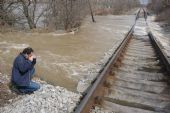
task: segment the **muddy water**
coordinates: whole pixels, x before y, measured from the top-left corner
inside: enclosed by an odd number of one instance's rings
[[[133,15],[126,16],[97,16],[96,19],[97,23],[91,23],[90,17],[86,18],[80,29],[78,33],[68,33],[70,34],[56,32],[50,33],[25,33],[21,32],[0,34],[0,71],[9,75],[11,72],[12,63],[17,54],[25,47],[30,46],[34,49],[37,56],[38,61],[36,67],[37,68],[36,75],[42,79],[54,85],[64,86],[70,90],[76,90],[77,82],[87,74],[84,73],[88,73],[88,69],[95,66],[94,64],[102,59],[105,53],[117,43],[121,41],[134,22],[135,16]]]

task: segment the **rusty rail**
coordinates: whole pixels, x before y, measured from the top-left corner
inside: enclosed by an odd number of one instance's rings
[[[169,59],[167,55],[161,48],[160,43],[158,43],[156,39],[153,35],[151,31],[148,33],[148,34],[150,38],[151,42],[155,49],[158,56],[161,61],[161,62],[165,68],[169,75],[170,75],[170,57]]]
[[[99,74],[98,74],[96,79],[92,82],[91,86],[88,88],[84,94],[84,95],[78,106],[75,108],[74,112],[77,113],[88,113],[93,106],[95,105],[96,101],[100,101],[100,100],[104,94],[104,90],[101,88],[103,87],[107,77],[108,77],[113,65],[115,64],[128,43],[133,33],[133,32],[135,25],[135,24],[134,24],[124,39],[113,54],[112,55],[108,61],[103,68],[103,69],[100,70]],[[159,43],[157,42],[155,38],[150,31],[148,34],[151,40],[151,42],[157,53],[162,63],[165,67],[168,73],[170,74],[170,62],[167,56],[162,50]],[[141,8],[136,15],[136,20],[138,19]],[[136,23],[136,21],[134,22]]]
[[[156,37],[151,33],[153,32],[149,31],[148,35],[151,41],[152,45],[153,45],[156,52],[158,56],[161,61],[161,62],[168,73],[170,76],[170,58],[168,58],[167,54],[161,49],[161,45],[160,44],[156,39]],[[143,10],[145,13],[146,15],[147,13],[145,9],[144,8]]]
[[[137,18],[135,21],[135,23],[130,30],[126,35],[126,37],[124,39],[112,55],[109,59],[108,61],[103,68],[104,69],[101,69],[97,76],[97,77],[92,83],[90,87],[86,90],[82,99],[79,104],[75,109],[74,112],[77,113],[88,113],[93,106],[94,105],[95,105],[96,100],[100,99],[100,96],[101,98],[104,94],[104,90],[103,92],[101,88],[104,84],[105,80],[108,76],[112,66],[116,63],[116,62],[120,56],[122,52],[125,48],[127,44],[131,37],[134,30],[134,27],[136,23]],[[136,15],[136,17],[139,17],[139,15],[141,8]]]
[[[102,97],[103,93],[105,93],[100,90],[100,87],[102,87],[105,81],[105,80],[109,74],[110,70],[113,65],[114,64],[115,64],[117,60],[126,46],[128,41],[129,41],[133,32],[134,27],[134,25],[128,33],[126,37],[117,49],[109,60],[106,64],[106,65],[97,76],[96,80],[94,81],[93,85],[91,85],[86,92],[86,93],[80,103],[77,107],[75,111],[75,113],[88,113],[95,103],[95,100],[98,98]]]

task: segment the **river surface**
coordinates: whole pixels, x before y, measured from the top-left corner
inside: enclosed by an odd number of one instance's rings
[[[0,33],[0,72],[5,73],[11,75],[11,69],[14,58],[26,47],[29,46],[34,49],[37,56],[36,75],[37,76],[51,84],[61,86],[73,91],[76,91],[78,81],[88,74],[89,69],[97,67],[96,63],[104,59],[108,55],[107,52],[114,46],[122,41],[128,31],[134,23],[135,15],[111,16],[96,16],[96,23],[92,23],[90,17],[87,17],[82,24],[82,25],[78,32],[74,33],[65,33],[61,32],[61,33],[57,32],[47,33],[16,32]]]

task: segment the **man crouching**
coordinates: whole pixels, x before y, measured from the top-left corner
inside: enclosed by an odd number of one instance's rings
[[[25,48],[22,53],[19,54],[15,59],[13,64],[12,75],[11,81],[13,86],[15,86],[16,89],[21,93],[28,94],[32,93],[40,88],[40,85],[39,84],[34,82],[31,80],[35,72],[35,68],[34,67],[36,63],[36,56],[32,53],[34,52],[32,48],[28,47],[29,48]]]

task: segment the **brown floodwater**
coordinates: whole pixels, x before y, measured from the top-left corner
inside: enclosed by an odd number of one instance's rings
[[[14,59],[22,50],[24,48],[28,46],[32,47],[35,51],[38,61],[36,67],[36,75],[42,79],[54,85],[59,85],[71,90],[75,91],[78,82],[84,75],[84,73],[88,73],[88,68],[93,67],[95,63],[101,60],[107,51],[112,48],[116,42],[120,42],[133,24],[134,23],[135,15],[113,16],[96,16],[96,23],[91,23],[90,17],[87,17],[82,24],[82,25],[78,32],[74,33],[58,33],[60,32],[44,33],[18,32],[0,33],[0,71],[10,75],[11,71],[12,64]]]

